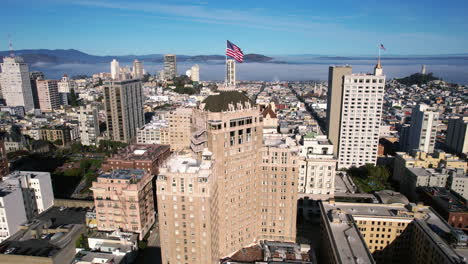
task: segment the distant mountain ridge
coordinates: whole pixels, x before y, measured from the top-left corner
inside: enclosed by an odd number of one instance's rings
[[[25,49],[23,50],[16,50],[14,55],[22,56],[26,62],[30,64],[41,63],[51,63],[55,64],[76,63],[90,64],[101,63],[106,63],[111,62],[114,58],[122,62],[131,62],[136,59],[144,61],[162,63],[164,54],[135,55],[115,56],[105,56],[91,55],[75,49],[58,49],[54,50],[44,49]],[[177,62],[196,62],[219,61],[225,60],[225,56],[219,55],[198,55],[194,56],[184,55],[177,55]],[[243,57],[245,62],[267,62],[276,63],[273,58],[259,54],[247,54]],[[10,51],[0,51],[0,56],[2,57],[9,56]]]

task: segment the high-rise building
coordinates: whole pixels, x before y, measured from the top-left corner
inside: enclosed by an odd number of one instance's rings
[[[111,63],[111,78],[114,80],[119,80],[120,78],[120,68],[119,63],[116,59],[112,59],[114,60]]]
[[[58,80],[36,80],[38,95],[40,110],[44,112],[50,112],[59,108],[60,106],[60,99],[58,89]]]
[[[96,106],[90,105],[80,106],[77,113],[78,117],[79,124],[80,138],[81,144],[87,146],[98,146],[98,137],[100,136],[100,132],[98,115],[98,111]]]
[[[163,263],[191,263],[196,264],[219,263],[219,260],[254,242],[262,239],[295,242],[298,163],[298,151],[296,147],[289,145],[281,138],[263,143],[263,125],[261,113],[248,97],[236,91],[223,91],[218,94],[208,96],[193,113],[192,124],[192,156],[178,154],[171,157],[161,169],[156,181]]]
[[[129,143],[136,135],[137,130],[144,125],[143,102],[142,85],[140,80],[134,80],[116,81],[116,80],[104,83],[104,96],[106,116],[106,120],[108,137],[113,140]]]
[[[76,83],[72,80],[65,74],[62,78],[58,83],[58,89],[60,100],[60,104],[63,105],[69,105],[69,100],[71,92],[71,91],[76,89]]]
[[[335,188],[335,173],[337,162],[333,155],[333,146],[325,136],[321,135],[316,135],[314,132],[303,136],[303,143],[300,147],[300,155],[301,159],[299,162],[299,180],[298,189],[299,193],[312,199],[326,199],[334,196]]]
[[[199,74],[199,70],[200,68],[198,64],[194,65],[190,68],[191,73],[190,77],[193,82],[199,82],[200,80]]]
[[[226,60],[226,85],[229,86],[235,86],[236,84],[236,63],[234,59],[230,59]]]
[[[174,79],[177,75],[177,66],[176,55],[174,54],[168,54],[164,55],[164,75],[165,79],[170,80]]]
[[[408,141],[407,147],[407,151],[416,149],[428,153],[432,153],[434,150],[438,121],[439,113],[434,110],[428,106],[423,104],[421,104],[414,108],[411,117],[411,124]]]
[[[448,127],[447,131],[446,140],[446,144],[450,151],[457,154],[468,153],[468,116],[464,116],[462,117],[449,119]]]
[[[0,232],[0,242],[2,242],[9,237],[18,231],[20,227],[20,224],[27,222],[26,211],[24,208],[24,204],[22,192],[20,188],[11,188],[8,184],[4,182],[0,182],[0,213],[2,216],[0,223],[1,227]]]
[[[329,132],[330,140],[336,137],[336,113],[332,113],[334,108],[340,108],[335,103],[341,105],[340,110],[339,131],[338,136],[339,140],[338,153],[338,168],[349,168],[353,166],[358,167],[367,164],[376,164],[378,154],[379,136],[382,113],[385,80],[379,60],[376,66],[373,74],[337,74],[337,77],[334,73],[335,68],[330,68],[331,88],[329,97],[332,103],[329,104],[331,116],[329,118]],[[334,95],[335,85],[342,84],[341,91]],[[346,72],[351,68],[340,68]],[[334,98],[340,94],[341,98]]]
[[[0,65],[1,70],[0,79],[0,85],[2,88],[2,94],[8,106],[23,106],[25,109],[25,111],[30,111],[34,109],[34,105],[33,94],[31,86],[29,71],[29,67],[24,61],[22,57],[15,56],[17,57],[4,57],[3,61]]]
[[[37,71],[33,71],[31,72],[30,73],[30,80],[33,97],[34,109],[40,109],[38,94],[37,84],[36,81],[39,80],[44,80],[45,78],[44,74],[41,72]]]
[[[91,189],[93,193],[96,211],[96,215],[98,230],[109,231],[121,230],[125,232],[130,232],[139,233],[141,240],[155,222],[155,213],[153,193],[153,175],[139,169],[119,169],[105,174],[101,174],[93,184]]]
[[[190,108],[177,108],[177,109],[169,113],[167,118],[169,126],[168,128],[169,136],[169,143],[171,147],[171,150],[175,151],[179,151],[184,149],[188,149],[190,146],[191,132],[190,127],[191,129],[192,116],[193,110]]]
[[[352,66],[331,66],[329,69],[328,90],[327,95],[327,133],[328,138],[334,147],[333,152],[335,156],[338,156],[339,143],[340,133],[341,117],[342,97],[343,99],[344,76],[352,73]]]
[[[132,73],[132,77],[136,79],[141,79],[143,76],[144,75],[143,64],[142,62],[136,59],[135,59],[133,63]]]

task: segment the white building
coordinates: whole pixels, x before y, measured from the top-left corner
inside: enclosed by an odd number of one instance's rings
[[[418,196],[417,197],[416,189],[419,187],[446,187],[447,181],[449,176],[445,169],[439,170],[434,169],[430,168],[407,168],[404,176],[402,177],[400,187],[400,192],[404,194],[408,197],[410,201],[416,200]]]
[[[333,146],[325,135],[317,135],[314,133],[310,133],[310,134],[303,136],[303,143],[300,147],[300,154],[301,159],[299,162],[299,177],[298,192],[312,199],[324,199],[333,197],[335,189],[335,174],[337,161],[333,156]]]
[[[112,59],[114,60],[111,63],[111,78],[114,80],[119,79],[120,72],[120,68],[119,63],[116,59]]]
[[[468,199],[468,175],[466,174],[465,173],[463,169],[459,170],[454,170],[450,172],[450,189],[456,192],[462,196],[466,199]]]
[[[22,224],[27,221],[26,212],[24,209],[23,195],[20,188],[12,187],[6,182],[1,182],[0,185],[0,242],[2,242],[10,236],[18,231],[21,223]]]
[[[143,65],[143,63],[136,59],[135,59],[133,63],[132,73],[132,77],[138,79],[142,78],[144,74]]]
[[[100,135],[99,123],[98,114],[97,108],[91,105],[81,106],[78,111],[79,130],[81,142],[82,145],[91,146],[96,146],[98,143],[98,138]]]
[[[376,164],[378,152],[378,145],[383,103],[385,80],[380,63],[380,60],[375,69],[374,74],[350,74],[344,75],[343,90],[342,89],[340,132],[339,137],[338,160],[339,158],[338,168],[349,168],[353,166],[358,167],[367,164]]]
[[[416,149],[428,153],[433,153],[435,144],[437,128],[439,113],[435,111],[427,105],[421,104],[413,109],[411,117],[411,124],[409,134],[407,151]]]
[[[226,62],[226,85],[229,86],[235,86],[236,84],[236,63],[234,59],[228,59]]]
[[[0,65],[1,70],[0,77],[0,85],[2,89],[3,98],[5,99],[8,106],[23,106],[25,109],[25,111],[30,111],[34,109],[34,105],[33,94],[31,86],[29,71],[29,67],[24,61],[22,57],[4,57],[3,61]]]
[[[73,88],[74,90],[76,85],[74,81],[69,78],[68,75],[65,74],[62,78],[58,83],[58,92],[61,93],[71,93],[71,91]]]
[[[194,65],[193,65],[190,70],[191,74],[190,77],[193,82],[199,82],[200,80],[199,73],[199,69],[200,69],[198,64]]]
[[[168,126],[168,122],[165,120],[158,120],[147,124],[141,128],[137,132],[137,144],[169,144],[169,137],[168,133],[169,131]]]

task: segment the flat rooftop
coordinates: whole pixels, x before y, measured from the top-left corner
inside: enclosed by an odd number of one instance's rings
[[[114,179],[121,180],[128,180],[133,179],[140,180],[144,177],[145,173],[145,171],[140,169],[117,169],[109,173],[101,174],[98,178]]]
[[[121,150],[116,154],[106,160],[109,160],[149,160],[154,160],[159,158],[161,154],[165,153],[170,150],[170,145],[148,144],[132,144]]]

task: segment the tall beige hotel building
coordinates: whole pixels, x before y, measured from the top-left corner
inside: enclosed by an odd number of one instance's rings
[[[215,263],[246,246],[264,239],[294,242],[296,229],[297,178],[298,172],[296,165],[297,152],[280,144],[263,144],[263,120],[259,110],[246,95],[235,91],[221,91],[217,94],[208,96],[193,113],[191,131],[190,153],[173,155],[162,167],[156,181],[162,257],[163,264],[200,264]]]

